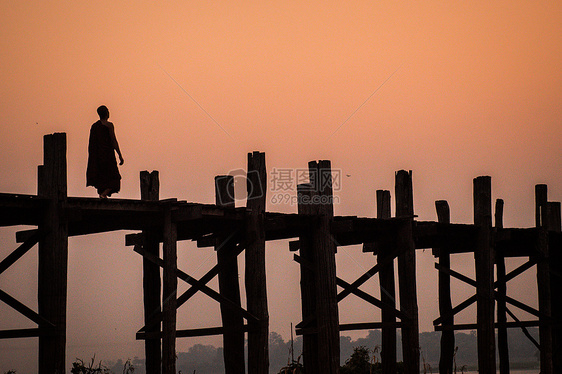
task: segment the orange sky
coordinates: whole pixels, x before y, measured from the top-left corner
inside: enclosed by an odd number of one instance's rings
[[[374,216],[374,189],[393,189],[394,170],[413,169],[415,209],[420,219],[435,220],[433,201],[448,198],[454,222],[471,222],[472,177],[492,175],[494,197],[506,200],[505,226],[528,227],[534,224],[533,192],[535,183],[548,183],[551,200],[562,200],[562,163],[559,152],[562,134],[562,3],[517,1],[428,2],[250,1],[225,2],[181,1],[22,2],[0,1],[0,119],[0,192],[36,193],[36,166],[42,162],[42,135],[54,132],[68,133],[69,195],[96,197],[95,190],[85,188],[86,147],[89,127],[96,119],[95,108],[103,103],[109,107],[125,159],[121,197],[139,198],[138,171],[158,169],[161,174],[161,196],[207,203],[213,202],[213,176],[245,167],[247,151],[265,151],[268,168],[303,168],[313,159],[331,159],[333,167],[351,175],[343,181],[335,214]],[[71,240],[69,312],[69,351],[86,359],[92,351],[104,356],[117,351],[125,355],[142,355],[142,344],[132,341],[142,319],[140,259],[123,246],[123,233]],[[285,243],[268,246],[271,329],[288,338],[289,322],[298,323],[300,306],[295,302],[288,311],[280,310],[298,298],[298,267],[291,260]],[[434,260],[427,251],[419,254],[420,270],[419,288],[431,293],[420,296],[420,326],[427,332],[436,314]],[[349,280],[363,272],[360,264],[370,261],[354,247],[338,252],[338,274]],[[206,250],[185,250],[182,256],[187,271],[203,273],[214,260]],[[342,317],[346,322],[375,319],[351,303],[342,305]],[[22,276],[24,264],[0,277],[0,288],[16,291],[15,279]],[[106,321],[111,326],[96,339],[81,329],[92,321]],[[22,351],[29,342],[0,342],[1,352]],[[9,248],[15,246],[11,228],[0,231]],[[297,211],[295,206],[270,204],[269,211]],[[16,316],[0,321],[1,328],[13,328],[19,321]],[[100,339],[115,345],[110,351],[100,346]],[[33,271],[24,277],[33,291]],[[103,305],[90,312],[89,300]],[[21,296],[34,306],[35,295]],[[126,324],[115,314],[129,313]],[[194,341],[183,341],[178,348],[190,346]],[[196,308],[180,318],[199,313]],[[1,305],[2,314],[13,316]],[[33,267],[33,254],[26,265]]]

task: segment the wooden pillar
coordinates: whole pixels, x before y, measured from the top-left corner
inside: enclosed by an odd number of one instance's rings
[[[443,271],[439,271],[438,277],[439,301],[439,311],[442,318],[442,329],[440,347],[439,374],[449,374],[453,373],[453,367],[455,344],[455,339],[453,327],[454,323],[454,316],[452,312],[451,290],[450,275]],[[435,202],[436,209],[439,223],[450,224],[450,209],[447,201],[441,200]],[[439,266],[446,269],[451,269],[450,256],[450,248],[441,246],[438,250],[439,254]]]
[[[414,216],[413,201],[412,173],[402,170],[397,172],[395,176],[396,212],[396,218],[404,218],[404,222],[401,226],[397,240],[397,245],[402,253],[398,258],[398,267],[400,306],[401,310],[406,316],[402,321],[402,344],[404,367],[404,374],[418,374],[420,369],[419,350],[419,330],[417,296],[416,281],[416,266],[415,247],[413,237],[413,220]]]
[[[46,234],[39,242],[38,279],[38,303],[39,315],[55,325],[54,329],[48,331],[46,326],[38,326],[44,330],[39,337],[39,374],[61,374],[66,373],[65,360],[67,288],[68,248],[68,222],[63,206],[67,196],[66,133],[57,133],[44,136],[44,165],[39,167],[38,184],[38,195],[49,199],[39,230]]]
[[[382,332],[382,340],[381,361],[383,373],[396,373],[396,316],[388,310],[384,308],[381,310]],[[394,260],[384,265],[389,256],[389,248],[384,247],[379,249],[377,256],[377,261],[381,266],[379,272],[379,277],[381,301],[389,306],[396,307],[395,292],[394,265]],[[386,190],[376,190],[377,212],[377,218],[382,219],[387,219],[391,217],[391,200],[390,191]]]
[[[318,359],[318,336],[316,332],[316,304],[315,273],[306,264],[313,265],[313,260],[312,240],[309,227],[304,234],[299,237],[300,247],[300,255],[303,261],[300,265],[300,276],[302,318],[303,322],[308,323],[303,330],[303,364],[308,373],[313,374],[319,374],[317,365]],[[298,199],[298,214],[303,215],[314,215],[314,206],[311,202],[312,198],[312,184],[299,184],[297,187]]]
[[[258,152],[248,153],[247,189],[248,193],[247,204],[248,213],[246,219],[246,242],[245,257],[246,261],[245,276],[245,281],[248,311],[259,319],[255,322],[249,321],[248,342],[248,372],[254,374],[267,374],[269,369],[268,337],[269,333],[269,321],[267,301],[266,280],[265,245],[264,216],[266,201],[267,178],[265,160],[265,154]]]
[[[172,217],[173,209],[171,204],[164,208],[163,247],[163,261],[164,265],[163,272],[163,288],[162,315],[163,319],[162,328],[162,374],[176,374],[176,360],[176,320],[177,298],[177,227]]]
[[[154,263],[143,257],[143,284],[144,306],[144,315],[146,334],[145,344],[146,372],[158,374],[161,373],[161,340],[160,336],[161,328],[160,316],[161,312],[161,282],[160,269],[159,265]],[[141,200],[150,201],[159,201],[159,175],[158,171],[141,171],[140,176]],[[156,258],[160,258],[160,246],[157,233],[152,230],[143,230],[143,250]],[[151,337],[151,333],[156,333],[158,337]]]
[[[559,241],[557,246],[549,247],[549,252],[550,258],[549,262],[550,266],[551,300],[551,315],[553,319],[552,338],[553,343],[552,352],[562,352],[562,298],[559,296],[562,295],[562,247]],[[548,210],[548,227],[551,232],[561,233],[561,202],[548,202],[547,208]],[[562,373],[562,354],[553,354],[553,373]]]
[[[478,361],[479,373],[486,374],[496,374],[495,356],[496,354],[495,347],[494,308],[494,278],[493,274],[494,264],[494,257],[491,245],[491,178],[487,176],[474,178],[474,223],[478,228],[477,247],[475,250],[475,256],[477,291],[477,327]]]
[[[553,374],[552,327],[550,318],[551,314],[551,289],[549,255],[548,228],[548,212],[547,189],[547,185],[537,185],[535,189],[536,197],[536,220],[539,230],[539,235],[537,245],[537,281],[539,310],[541,313],[539,330],[540,350],[540,370],[542,374]]]
[[[507,329],[506,325],[507,321],[507,312],[505,299],[507,292],[505,258],[502,251],[496,251],[496,270],[498,286],[498,295],[500,296],[497,300],[497,323],[498,329],[497,333],[499,364],[500,374],[509,374],[509,354],[507,333]],[[503,229],[503,211],[504,201],[501,199],[497,199],[495,209],[495,227],[497,231]]]
[[[337,298],[335,252],[336,254],[336,243],[331,234],[331,225],[333,218],[333,206],[331,164],[329,160],[309,161],[309,172],[311,182],[314,208],[316,212],[315,222],[312,229],[312,254],[315,279],[316,307],[318,340],[318,372],[324,374],[334,374],[339,373],[340,363],[339,331],[339,318]]]
[[[224,329],[223,336],[223,351],[225,371],[226,374],[245,374],[244,341],[244,323],[242,314],[238,311],[234,311],[221,303],[220,307],[221,313],[222,325]],[[240,290],[239,285],[236,243],[226,232],[225,235],[219,238],[217,245],[214,247],[217,254],[217,263],[219,267],[218,277],[220,294],[238,306],[241,306]],[[234,187],[234,177],[227,175],[215,177],[215,186],[216,206],[235,208]]]

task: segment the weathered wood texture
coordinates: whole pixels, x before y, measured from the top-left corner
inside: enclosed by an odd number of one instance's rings
[[[163,290],[162,313],[163,320],[162,325],[162,374],[176,374],[176,330],[177,288],[177,279],[178,275],[177,262],[177,228],[176,224],[172,219],[172,205],[165,209],[164,216],[163,239]]]
[[[221,303],[220,307],[223,330],[223,351],[225,374],[245,374],[244,338],[244,320],[241,312],[228,307],[227,305]],[[220,295],[231,301],[239,307],[241,306],[241,301],[239,284],[236,242],[233,240],[232,235],[225,232],[225,234],[218,237],[217,245],[215,245],[215,250],[217,254],[217,262],[219,269],[218,278]],[[215,177],[215,197],[217,206],[235,208],[234,185],[234,176],[224,175]]]
[[[497,292],[500,296],[497,300],[497,337],[499,366],[500,374],[509,374],[509,354],[507,332],[507,318],[506,303],[505,299],[507,295],[506,268],[505,263],[505,257],[502,249],[498,249],[495,254],[496,256],[495,260],[496,264]],[[504,202],[501,198],[496,200],[495,219],[495,227],[497,231],[503,229],[503,210]]]
[[[405,219],[403,223],[400,227],[397,239],[397,246],[401,254],[398,257],[398,270],[400,305],[400,309],[406,316],[402,321],[402,343],[404,366],[404,372],[407,374],[418,374],[420,369],[419,348],[419,330],[417,296],[416,281],[416,264],[415,247],[413,237],[413,221],[414,217],[413,196],[412,173],[402,170],[396,173],[395,178],[396,212],[396,217]]]
[[[383,373],[396,373],[396,345],[397,341],[396,332],[396,316],[389,308],[381,308],[382,336],[382,342],[381,361]],[[377,262],[380,266],[379,275],[381,302],[394,308],[396,307],[395,293],[394,264],[394,260],[392,253],[392,248],[383,248],[377,252]],[[389,219],[391,216],[391,200],[390,191],[386,190],[376,190],[376,196],[377,218],[382,219]]]
[[[39,229],[45,234],[39,243],[38,288],[38,302],[39,314],[55,326],[51,334],[39,335],[39,374],[65,373],[66,319],[67,290],[68,246],[68,223],[63,207],[67,197],[66,134],[60,133],[44,136],[44,165],[39,167],[38,184],[38,195],[49,199]],[[40,328],[50,328],[41,324]]]
[[[552,345],[553,341],[551,319],[551,290],[549,254],[548,229],[549,217],[548,212],[547,189],[547,185],[535,185],[536,203],[536,220],[539,230],[536,246],[537,277],[539,310],[541,314],[539,318],[540,323],[539,330],[540,352],[540,369],[542,374],[552,374],[554,369],[553,366]]]
[[[312,201],[316,216],[311,229],[313,266],[315,277],[316,308],[318,343],[318,373],[333,374],[339,373],[339,358],[340,354],[339,343],[339,321],[336,280],[336,265],[335,261],[336,243],[331,233],[331,223],[333,219],[332,181],[330,160],[309,161],[310,181],[312,185],[312,195],[316,197]]]
[[[495,374],[496,370],[495,359],[496,355],[495,344],[494,311],[495,307],[494,292],[494,260],[493,249],[491,246],[491,227],[492,223],[491,202],[491,177],[484,176],[475,178],[473,182],[474,191],[474,223],[478,227],[477,242],[477,247],[475,250],[475,254],[477,301],[477,322],[478,362],[479,372],[485,374]]]
[[[145,332],[148,334],[157,332],[160,336],[161,328],[161,278],[159,265],[143,257],[143,283]],[[147,338],[145,341],[145,364],[147,373],[161,374],[161,337],[155,338]],[[159,201],[159,175],[158,171],[142,171],[140,174],[140,180],[141,200],[148,201]],[[142,234],[143,238],[143,250],[156,258],[160,258],[160,245],[158,239],[159,234],[151,230],[143,230]]]
[[[453,369],[455,342],[454,331],[452,328],[454,324],[454,316],[452,312],[451,290],[450,275],[444,271],[439,271],[438,277],[439,309],[440,314],[443,318],[442,323],[443,330],[441,336],[439,370],[440,374],[451,374]],[[441,200],[435,202],[438,220],[438,222],[448,224],[450,223],[450,209],[447,201]],[[450,269],[451,265],[450,258],[450,248],[444,247],[439,247],[439,265],[445,269]]]
[[[300,248],[300,257],[304,260],[300,264],[300,272],[301,304],[303,325],[301,326],[304,331],[312,331],[303,335],[303,363],[306,370],[313,374],[319,374],[317,365],[318,359],[318,337],[316,327],[317,322],[316,315],[316,300],[315,275],[312,266],[314,260],[313,256],[312,239],[310,235],[304,234],[310,232],[308,227],[299,238]],[[310,215],[314,214],[314,207],[311,203],[312,194],[312,184],[300,184],[297,186],[298,208],[298,214],[305,215]]]
[[[260,152],[248,153],[247,189],[248,193],[247,202],[248,213],[246,218],[245,281],[248,311],[257,317],[258,321],[249,321],[248,342],[248,373],[267,374],[269,370],[269,352],[268,348],[269,328],[269,319],[267,302],[266,281],[265,242],[264,220],[266,199],[267,181],[265,158],[265,154]]]

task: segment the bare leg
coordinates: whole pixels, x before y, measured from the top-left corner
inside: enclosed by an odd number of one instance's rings
[[[105,190],[99,195],[100,197],[101,198],[108,198],[108,196],[111,192],[111,188],[110,190],[109,188]]]

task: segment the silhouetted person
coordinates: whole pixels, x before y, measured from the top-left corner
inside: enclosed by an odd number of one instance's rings
[[[124,162],[115,133],[114,127],[113,123],[108,121],[109,115],[109,111],[107,107],[103,105],[96,109],[100,119],[91,126],[88,149],[88,163],[86,175],[87,179],[87,186],[93,186],[96,188],[100,198],[106,198],[119,191],[121,177],[119,173],[115,156],[115,151],[117,152],[120,161],[119,165],[123,165]]]

